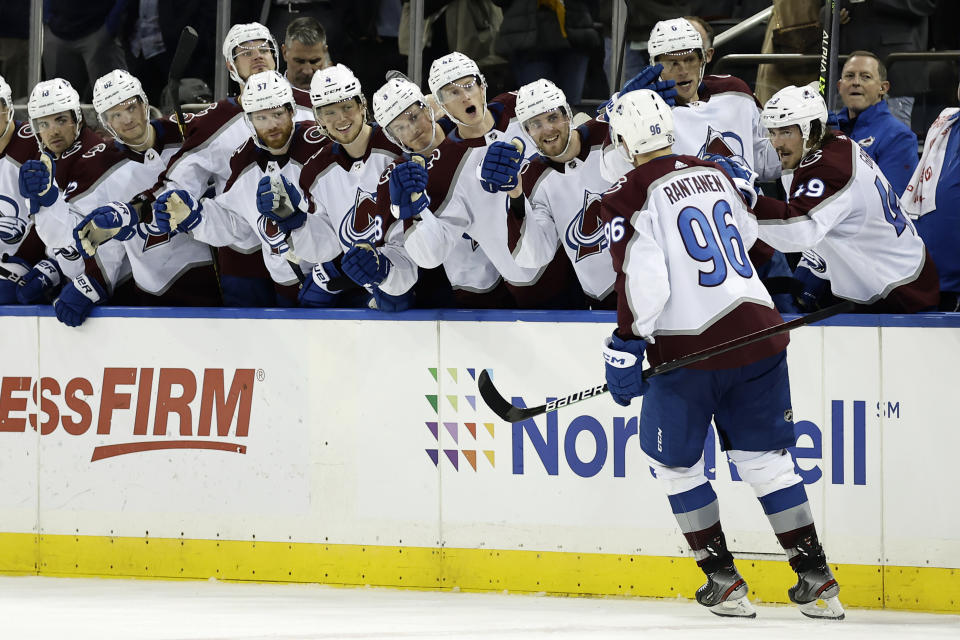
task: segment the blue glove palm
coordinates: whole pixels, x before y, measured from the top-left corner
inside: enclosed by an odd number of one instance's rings
[[[202,204],[194,200],[192,196],[184,190],[173,190],[162,193],[153,204],[154,223],[161,233],[171,233],[175,231],[188,231],[196,227],[202,221]]]
[[[378,249],[367,243],[358,243],[343,256],[341,267],[344,274],[360,286],[379,285],[385,280],[390,271],[391,263]]]
[[[28,160],[21,165],[18,179],[20,192],[23,197],[30,199],[31,207],[31,214],[37,213],[40,206],[48,207],[56,202],[59,192],[54,180],[57,165],[47,155],[46,160]]]
[[[616,403],[622,406],[629,406],[633,398],[641,396],[649,389],[650,383],[643,378],[642,371],[642,365],[646,344],[644,340],[640,339],[623,340],[614,332],[611,337],[604,340],[603,355],[605,362],[606,381],[611,395]]]
[[[390,175],[389,182],[389,189],[391,204],[391,210],[394,216],[400,219],[409,219],[419,214],[429,205],[430,201],[425,191],[427,187],[429,175],[425,167],[416,162],[408,161],[395,166]],[[418,193],[422,194],[413,201],[413,196]]]
[[[512,191],[519,183],[519,175],[525,150],[525,145],[519,138],[515,138],[513,143],[499,141],[492,143],[488,148],[480,168],[480,180],[485,191],[492,193],[507,191]]]
[[[66,325],[74,327],[80,326],[88,317],[94,306],[106,298],[106,293],[97,282],[89,278],[85,274],[81,274],[65,285],[60,294],[53,302],[54,309],[58,319]]]
[[[44,300],[60,284],[62,273],[54,260],[41,260],[21,279],[21,286],[17,287],[16,296],[20,304],[29,305],[36,304]]]
[[[396,296],[390,295],[383,292],[377,287],[374,287],[372,293],[377,310],[385,312],[398,312],[406,310],[412,306],[414,299],[414,293],[412,289],[406,293]]]
[[[816,276],[811,268],[813,261],[808,263],[806,253],[793,274],[794,278],[801,283],[801,292],[797,299],[797,304],[805,314],[821,308],[821,302],[831,290],[829,280]]]
[[[87,257],[93,257],[99,245],[113,238],[123,241],[132,238],[135,234],[134,225],[138,223],[138,218],[129,204],[122,202],[112,202],[92,210],[74,229],[73,234],[76,248]]]

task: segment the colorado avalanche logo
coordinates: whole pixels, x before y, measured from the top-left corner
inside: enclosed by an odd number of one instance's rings
[[[19,217],[19,208],[16,202],[8,196],[0,195],[0,242],[12,245],[16,245],[22,240],[26,233],[27,229],[27,221]]]
[[[751,165],[746,159],[744,155],[744,145],[741,137],[731,131],[719,131],[708,126],[706,141],[696,156],[702,158],[709,154],[715,154],[733,158],[745,166],[752,169]]]
[[[142,238],[143,242],[142,251],[145,252],[153,248],[167,244],[171,239],[173,234],[162,232],[154,223],[137,225],[136,230],[137,234]]]
[[[377,215],[376,194],[358,188],[353,206],[343,218],[340,225],[339,234],[341,244],[346,247],[351,247],[360,242],[377,243],[383,236],[382,219]]]
[[[583,206],[567,227],[565,234],[565,242],[570,249],[576,251],[576,262],[595,254],[602,252],[608,245],[608,241],[603,232],[603,224],[600,219],[600,204],[602,193],[584,191]]]
[[[270,253],[273,255],[282,255],[289,251],[289,245],[285,239],[285,235],[280,229],[276,222],[264,216],[260,216],[257,223],[258,232],[263,240],[267,245],[271,247]]]
[[[55,256],[62,258],[66,260],[73,261],[80,259],[80,254],[79,250],[72,246],[70,247],[66,247],[54,249]]]
[[[827,267],[826,261],[819,254],[812,250],[809,249],[802,252],[802,257],[799,264],[811,270],[822,274],[826,273]]]

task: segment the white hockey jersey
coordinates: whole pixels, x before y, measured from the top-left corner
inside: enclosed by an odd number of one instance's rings
[[[702,157],[708,152],[735,158],[758,173],[760,181],[770,181],[778,178],[782,170],[778,155],[769,140],[766,129],[760,124],[760,106],[749,88],[743,81],[731,76],[708,75],[704,77],[698,93],[701,100],[673,108],[675,142],[672,148],[676,153]],[[604,174],[613,182],[632,168],[620,152],[609,146],[604,157]]]
[[[380,218],[377,205],[378,189],[381,177],[387,166],[402,154],[401,150],[388,139],[379,126],[373,125],[366,151],[361,159],[350,158],[340,143],[331,142],[307,161],[300,174],[300,189],[309,196],[310,213],[304,226],[291,233],[289,240],[292,250],[302,259],[315,263],[326,262],[347,251],[360,241],[379,246],[382,253],[390,260],[392,268],[378,289],[389,295],[397,296],[406,293],[417,280],[418,268],[402,246],[403,238],[402,225],[389,226],[392,220]]]
[[[522,170],[525,216],[519,224],[511,214],[509,241],[511,252],[518,265],[528,268],[539,268],[549,264],[555,255],[558,244],[562,247],[570,261],[585,294],[596,300],[603,300],[613,292],[615,276],[600,214],[600,197],[612,184],[602,176],[601,170],[604,142],[608,134],[608,124],[592,120],[577,129],[581,144],[581,153],[563,166],[540,155],[534,156]]]
[[[265,265],[275,283],[283,285],[300,285],[300,275],[312,269],[313,263],[301,260],[295,255],[281,254],[268,243],[261,233],[270,234],[272,239],[283,235],[273,223],[260,227],[260,215],[255,201],[260,179],[266,175],[281,174],[291,183],[297,184],[303,164],[318,150],[323,141],[310,133],[314,129],[299,123],[294,129],[288,152],[282,155],[274,155],[256,145],[251,137],[230,159],[231,174],[222,193],[215,197],[202,199],[202,221],[189,232],[194,238],[212,246],[232,246],[248,249],[251,245],[260,247]]]
[[[136,196],[152,187],[180,146],[180,136],[175,124],[167,118],[150,122],[156,132],[156,143],[144,153],[138,153],[114,141],[109,142],[103,152],[90,154],[78,162],[77,187],[69,196],[69,210],[77,222],[98,207],[112,201],[131,202]],[[95,256],[97,264],[111,289],[116,287],[130,271],[138,288],[154,296],[162,296],[183,274],[200,265],[212,265],[213,258],[209,247],[182,233],[164,234],[151,223],[142,222],[135,226],[135,235],[125,240],[110,240],[99,247]]]
[[[600,207],[610,240],[613,262],[617,275],[618,311],[618,333],[623,337],[636,336],[649,340],[647,356],[653,366],[779,323],[781,318],[749,259],[748,250],[756,240],[757,225],[734,185],[718,167],[691,156],[668,155],[651,161],[630,172],[604,194]],[[708,369],[742,366],[781,351],[786,345],[786,335],[714,357],[693,366]]]
[[[783,180],[788,196],[787,203],[761,196],[754,210],[758,219],[760,238],[782,252],[806,251],[803,264],[820,277],[830,280],[832,291],[837,296],[864,304],[875,302],[901,287],[909,286],[897,293],[898,298],[907,295],[917,306],[903,310],[914,310],[937,305],[938,289],[924,271],[933,268],[924,244],[907,215],[901,212],[898,198],[887,180],[866,152],[846,136],[838,135],[802,159],[796,170],[785,174]]]

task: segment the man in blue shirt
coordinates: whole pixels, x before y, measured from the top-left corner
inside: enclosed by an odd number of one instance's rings
[[[833,124],[862,147],[878,165],[898,195],[902,195],[911,176],[918,163],[918,140],[912,130],[891,114],[884,98],[890,89],[885,66],[873,53],[866,51],[854,51],[844,65],[837,85],[839,94],[845,107],[833,116]]]

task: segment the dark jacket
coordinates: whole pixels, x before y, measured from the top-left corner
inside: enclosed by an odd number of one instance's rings
[[[531,50],[544,51],[553,51],[572,48],[579,49],[595,48],[600,46],[600,34],[596,29],[587,3],[582,0],[565,0],[565,23],[566,39],[563,35],[557,14],[547,6],[538,7],[538,0],[493,0],[504,9],[504,16],[497,39],[496,50],[501,56],[510,57],[514,52]]]

